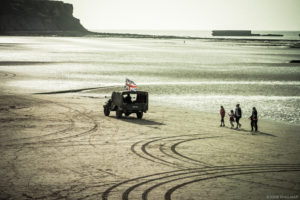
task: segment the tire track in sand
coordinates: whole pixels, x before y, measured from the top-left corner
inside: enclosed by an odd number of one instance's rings
[[[180,168],[178,170],[153,174],[126,180],[114,185],[106,190],[102,194],[102,200],[113,199],[120,199],[124,200],[133,199],[141,199],[146,200],[149,198],[149,194],[156,190],[158,194],[161,194],[165,187],[169,185],[169,189],[165,192],[165,196],[153,198],[156,199],[165,199],[170,200],[173,193],[178,189],[193,183],[220,178],[227,178],[242,182],[261,185],[265,187],[279,188],[284,190],[295,191],[293,188],[288,188],[270,184],[251,181],[252,180],[245,180],[242,178],[236,178],[236,176],[240,176],[252,174],[280,173],[287,172],[296,172],[300,171],[300,164],[268,164],[240,165],[214,166],[205,162],[191,158],[178,152],[177,148],[183,143],[203,139],[212,139],[221,136],[209,136],[205,137],[205,134],[195,134],[191,135],[187,135],[173,136],[161,138],[157,137],[147,139],[136,142],[131,147],[131,151],[138,156],[149,161],[164,165],[166,166]],[[163,141],[170,146],[170,154],[164,148],[165,144],[159,146],[160,152],[168,158],[165,158],[149,151],[151,145],[158,146],[155,144]],[[187,160],[190,165],[185,167],[182,163],[174,162],[174,160],[187,163]],[[200,165],[201,167],[194,168]]]
[[[171,199],[171,195],[178,189],[186,185],[202,181],[224,177],[229,177],[249,174],[268,173],[291,172],[296,172],[300,171],[300,164],[266,164],[264,165],[242,165],[222,166],[199,168],[194,168],[178,170],[153,174],[132,179],[127,180],[114,185],[106,190],[102,194],[102,200],[107,200],[110,196],[114,199],[119,199],[115,196],[119,194],[122,200],[126,200],[130,199],[130,195],[135,196],[131,199],[140,199],[147,200],[149,195],[153,190],[170,183],[176,184],[169,189],[165,193],[164,199],[168,200]],[[184,182],[177,184],[176,183],[182,180],[189,180]],[[273,185],[266,185],[269,187],[278,187]],[[135,190],[137,194],[132,194]],[[162,197],[158,197],[158,199],[163,199]],[[290,188],[282,188],[288,190]],[[161,194],[161,190],[157,193]]]
[[[0,71],[0,76],[1,78],[10,79],[16,77],[16,74],[4,71]]]
[[[78,138],[79,137],[97,131],[98,127],[98,124],[95,119],[94,119],[84,111],[81,111],[77,109],[74,109],[69,106],[59,103],[47,100],[45,100],[34,98],[29,99],[37,104],[41,103],[45,104],[46,103],[54,105],[58,107],[58,110],[64,109],[68,110],[62,114],[65,121],[68,121],[67,127],[60,130],[56,130],[52,132],[48,133],[44,135],[39,135],[27,137],[17,138],[6,141],[6,143],[1,145],[2,146],[13,147],[21,145],[38,145],[57,142],[57,141],[61,142],[68,139]],[[78,131],[75,130],[81,128],[76,126],[76,123],[82,123],[82,121],[86,121],[89,126],[82,130]],[[34,109],[39,109],[37,106],[30,111],[34,113]]]

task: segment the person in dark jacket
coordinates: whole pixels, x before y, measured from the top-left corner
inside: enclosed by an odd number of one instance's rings
[[[241,126],[241,124],[239,122],[240,118],[242,118],[242,111],[240,107],[240,104],[238,104],[236,105],[235,114],[236,122],[237,124],[236,129],[240,128]]]
[[[220,124],[221,128],[223,126],[225,126],[224,120],[225,114],[225,110],[223,106],[222,105],[220,110],[221,120],[221,126]]]
[[[256,133],[258,130],[257,121],[258,123],[258,116],[257,111],[255,107],[253,107],[252,114],[250,117],[251,123],[251,130],[252,132],[254,128]]]

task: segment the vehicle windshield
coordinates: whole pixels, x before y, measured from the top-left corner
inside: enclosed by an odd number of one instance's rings
[[[147,99],[145,94],[129,93],[124,93],[122,94],[124,102],[127,103],[146,103],[146,101]]]

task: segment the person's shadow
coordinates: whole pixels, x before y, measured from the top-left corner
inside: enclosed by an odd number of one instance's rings
[[[260,135],[274,137],[278,137],[278,136],[268,133],[258,131],[256,132],[252,132],[252,135]]]
[[[249,131],[251,130],[246,130],[241,128],[237,129],[234,128],[232,129],[228,127],[228,128],[232,130],[241,132],[250,133],[253,135],[257,135],[257,136],[261,135],[264,136],[277,137],[277,136],[272,134],[258,131],[256,132],[251,131],[253,132]]]

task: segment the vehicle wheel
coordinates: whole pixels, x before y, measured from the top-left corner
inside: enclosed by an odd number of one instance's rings
[[[136,113],[138,119],[142,119],[143,115],[143,112],[140,112]]]
[[[109,116],[110,112],[109,108],[105,107],[104,110],[104,114],[105,116]]]
[[[117,118],[121,118],[122,116],[122,111],[121,110],[117,110],[116,112],[116,116]]]

